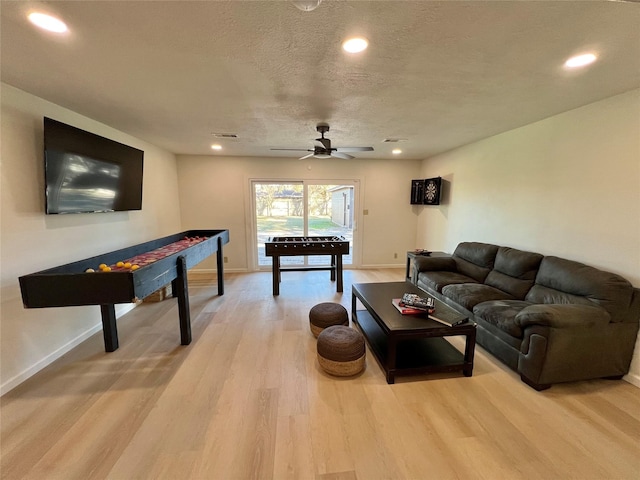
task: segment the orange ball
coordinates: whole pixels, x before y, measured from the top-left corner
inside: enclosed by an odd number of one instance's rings
[[[107,267],[107,265],[103,263],[101,264],[100,264],[98,268],[101,269],[105,269],[103,268]]]
[[[131,266],[131,270],[136,270],[140,267],[136,264],[135,264]]]
[[[105,266],[105,267],[101,269],[104,272],[110,272],[111,270],[112,269],[108,266]]]
[[[131,263],[127,262],[125,264],[124,262],[124,267],[127,268],[131,268],[132,264],[131,266]]]
[[[118,267],[122,267],[124,266],[124,262],[120,261],[116,263],[117,268]]]

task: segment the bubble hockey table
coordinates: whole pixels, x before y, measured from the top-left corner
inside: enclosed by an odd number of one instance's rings
[[[187,270],[213,254],[217,253],[217,277],[218,295],[224,295],[223,270],[223,245],[229,242],[229,230],[189,230],[130,247],[20,277],[19,279],[24,307],[33,308],[100,305],[102,319],[105,350],[112,353],[119,347],[114,304],[137,302],[171,282],[173,295],[178,301],[181,345],[191,344],[191,330],[188,294]],[[127,262],[138,265],[137,269],[117,267],[118,262]],[[101,263],[110,266],[112,270],[103,272],[97,268]],[[86,272],[93,268],[96,272]]]
[[[337,280],[337,292],[343,292],[343,267],[342,254],[349,254],[349,241],[340,236],[317,236],[297,237],[271,237],[265,244],[265,255],[273,257],[272,262],[272,273],[273,295],[279,295],[279,285],[282,271],[298,271],[331,270],[331,281]],[[307,255],[331,255],[331,266],[280,267],[280,256],[304,256]]]

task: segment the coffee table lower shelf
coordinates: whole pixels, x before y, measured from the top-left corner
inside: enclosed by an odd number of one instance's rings
[[[376,359],[386,374],[387,383],[394,383],[396,375],[463,371],[465,376],[472,376],[473,360],[465,362],[465,355],[459,351],[442,336],[432,337],[417,337],[413,335],[396,335],[390,339],[367,310],[358,310],[353,318],[366,338],[370,348]]]

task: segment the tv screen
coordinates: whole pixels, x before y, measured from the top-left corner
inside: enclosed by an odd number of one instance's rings
[[[46,214],[84,213],[138,210],[142,209],[142,181],[144,152],[140,150],[60,122],[44,117],[45,182]]]

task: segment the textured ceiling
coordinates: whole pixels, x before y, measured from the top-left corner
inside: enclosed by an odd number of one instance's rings
[[[109,1],[1,2],[1,81],[179,154],[198,154],[300,157],[304,152],[271,152],[270,147],[311,148],[317,122],[328,122],[333,146],[374,146],[374,151],[355,154],[360,158],[389,158],[396,144],[382,143],[385,138],[402,138],[403,158],[419,159],[554,115],[640,86],[640,3],[607,1],[324,1],[315,11],[305,13],[286,1]],[[35,30],[25,19],[27,12],[36,5],[61,16],[71,29],[68,36],[56,36]],[[568,72],[561,67],[566,57],[586,51],[596,51],[601,60],[581,71]],[[370,48],[360,55],[345,55],[340,47],[344,39],[357,34],[369,38]],[[215,140],[212,132],[238,134],[235,140]],[[224,150],[212,154],[211,143],[222,143]]]

